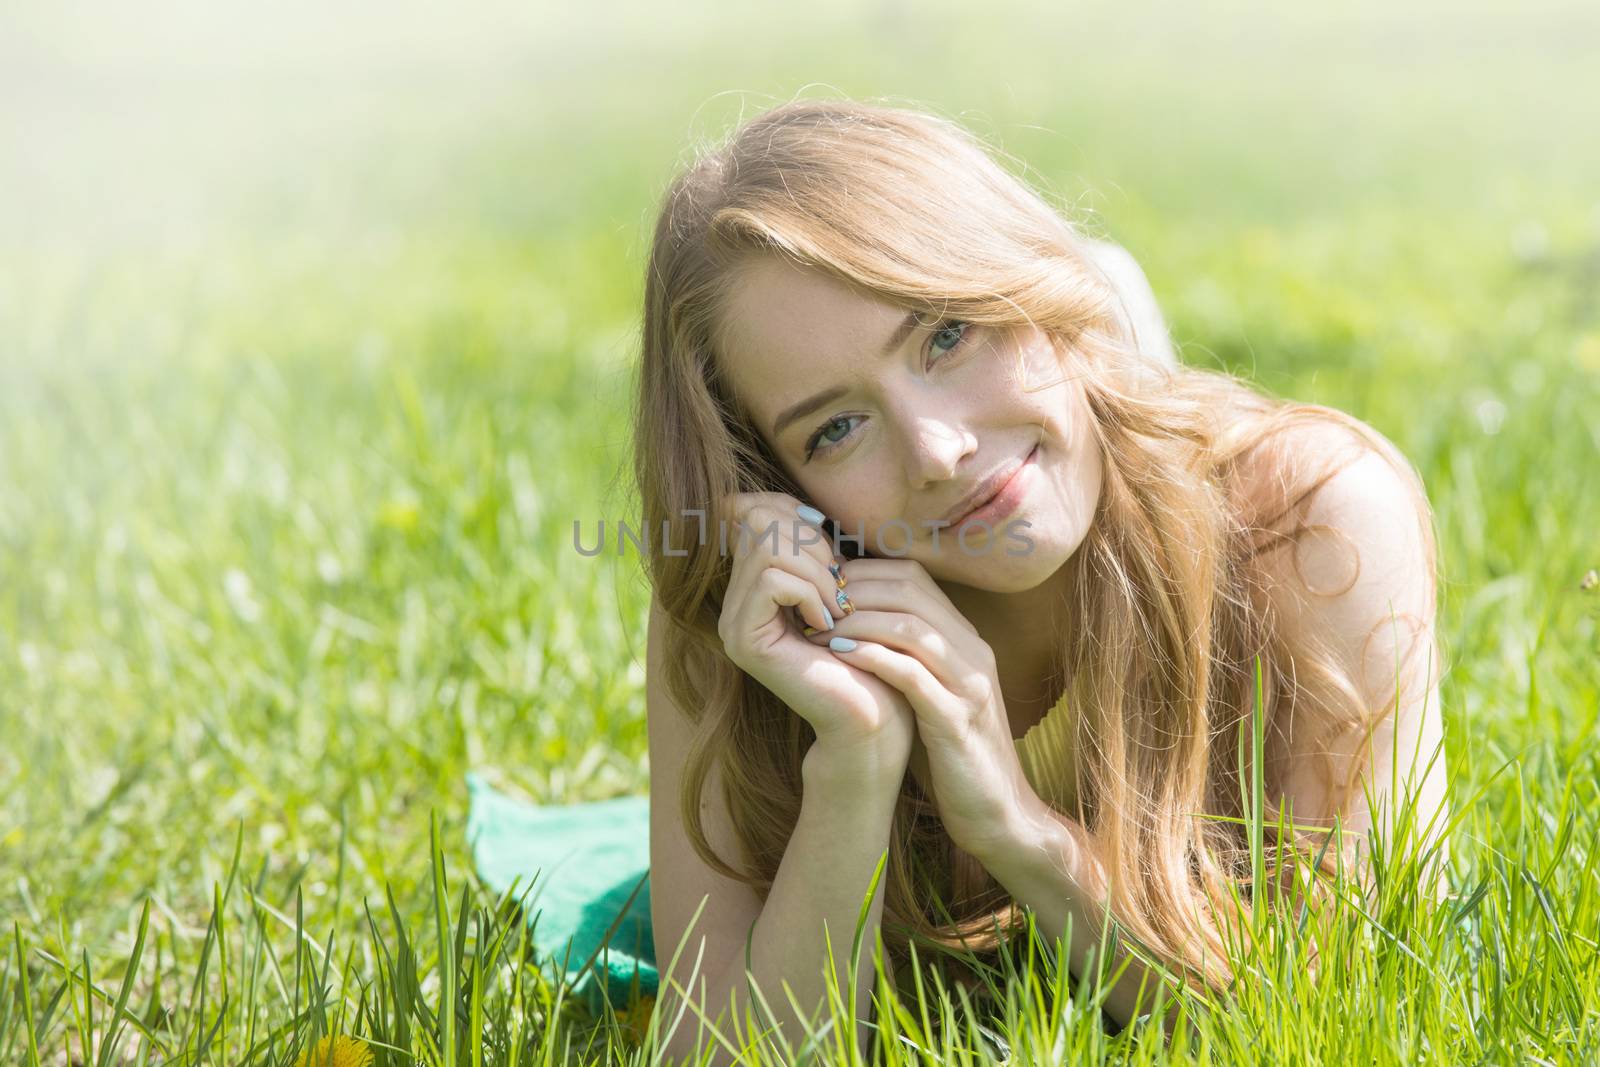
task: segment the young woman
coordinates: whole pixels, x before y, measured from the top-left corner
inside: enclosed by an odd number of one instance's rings
[[[1331,408],[1270,400],[1228,375],[1176,366],[1138,269],[1120,249],[1088,240],[958,126],[935,115],[858,103],[802,101],[761,114],[678,176],[663,199],[646,281],[634,462],[646,530],[666,532],[671,551],[652,551],[648,671],[653,925],[664,990],[690,987],[709,1018],[744,1002],[746,965],[794,1041],[785,981],[804,1010],[822,1004],[829,934],[842,990],[850,935],[881,855],[888,867],[867,913],[866,946],[880,927],[891,964],[905,959],[908,938],[986,952],[1017,931],[1026,904],[1046,937],[1071,929],[1071,965],[1085,965],[1106,913],[1172,970],[1216,987],[1228,982],[1228,890],[1251,872],[1241,801],[1240,729],[1249,737],[1260,661],[1267,822],[1286,824],[1278,848],[1315,857],[1337,819],[1346,832],[1321,853],[1324,870],[1360,858],[1360,833],[1392,816],[1391,779],[1414,778],[1423,824],[1446,803],[1437,693],[1434,548],[1428,504],[1412,467],[1378,432]],[[1134,961],[1105,1004],[1119,1024],[1132,1018],[1144,968]],[[859,974],[858,1004],[870,1005],[871,965]],[[670,976],[666,964],[693,921],[684,954]]]

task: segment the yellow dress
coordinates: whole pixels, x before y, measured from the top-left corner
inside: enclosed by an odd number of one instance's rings
[[[1039,797],[1059,810],[1068,811],[1075,805],[1072,786],[1074,756],[1072,742],[1071,717],[1064,709],[1068,701],[1065,692],[1055,705],[1021,737],[1014,740],[1020,762],[1025,775]]]

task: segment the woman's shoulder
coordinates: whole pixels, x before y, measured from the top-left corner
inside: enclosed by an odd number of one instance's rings
[[[1126,248],[1107,240],[1085,237],[1080,241],[1084,254],[1095,267],[1103,273],[1119,299],[1124,328],[1129,330],[1140,350],[1155,360],[1168,366],[1176,366],[1177,360],[1169,332],[1152,287],[1139,263]]]
[[[1380,499],[1385,505],[1413,515],[1426,510],[1426,494],[1418,473],[1400,449],[1378,429],[1350,414],[1323,405],[1294,403],[1270,406],[1238,402],[1220,405],[1230,488],[1243,517],[1251,527],[1286,535],[1297,527],[1329,520],[1335,512],[1357,521]]]
[[[1308,423],[1286,432],[1279,450],[1259,463],[1272,495],[1290,498],[1291,508],[1261,545],[1255,560],[1254,598],[1268,610],[1277,645],[1291,661],[1283,666],[1294,676],[1297,696],[1280,708],[1269,738],[1269,765],[1278,768],[1280,786],[1299,814],[1319,820],[1359,798],[1353,770],[1362,767],[1369,732],[1376,756],[1387,758],[1383,737],[1438,735],[1436,687],[1441,667],[1436,631],[1436,552],[1431,513],[1419,476],[1396,447],[1366,423],[1336,421],[1327,425]]]
[[[1430,509],[1422,481],[1402,452],[1374,427],[1343,413],[1319,408],[1285,424],[1270,447],[1262,448],[1240,467],[1240,478],[1259,506],[1255,525],[1260,593],[1270,600],[1281,636],[1291,648],[1311,643],[1335,650],[1350,669],[1360,672],[1373,634],[1399,616],[1431,626],[1434,604],[1436,550]]]

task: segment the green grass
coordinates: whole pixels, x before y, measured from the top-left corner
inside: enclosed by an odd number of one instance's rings
[[[395,49],[398,78],[269,77],[289,62],[263,44],[270,95],[212,93],[169,63],[117,65],[116,27],[66,27],[38,15],[34,37],[105,64],[110,87],[191,123],[176,152],[106,102],[47,110],[48,93],[13,98],[5,115],[42,114],[56,136],[4,166],[0,262],[0,1062],[287,1063],[329,1028],[372,1038],[379,1064],[649,1059],[630,1032],[590,1015],[537,969],[516,911],[473,882],[464,835],[467,770],[545,803],[643,792],[647,781],[642,651],[648,593],[635,561],[576,557],[570,521],[628,514],[626,407],[646,239],[656,196],[691,140],[799,90],[895,95],[964,115],[1091,227],[1126,244],[1146,268],[1188,362],[1239,370],[1275,393],[1347,408],[1394,439],[1424,474],[1440,532],[1443,699],[1455,809],[1449,904],[1434,909],[1406,892],[1415,869],[1397,857],[1374,912],[1342,915],[1323,955],[1339,982],[1307,985],[1302,942],[1281,934],[1254,955],[1234,1005],[1206,1016],[1188,1045],[1101,1033],[1091,987],[1026,956],[977,1000],[933,982],[879,1014],[895,1060],[1110,1058],[1135,1062],[1593,1062],[1600,1053],[1600,592],[1579,588],[1600,554],[1600,183],[1600,105],[1588,67],[1600,30],[1584,6],[1183,14],[936,12],[821,5],[804,27],[674,8],[624,32],[491,10]],[[53,92],[74,77],[42,44],[24,68]],[[480,64],[459,40],[502,45]]]

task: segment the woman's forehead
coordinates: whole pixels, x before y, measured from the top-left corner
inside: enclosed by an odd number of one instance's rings
[[[735,366],[729,369],[735,374],[752,370],[764,380],[810,376],[823,367],[838,369],[872,358],[904,318],[906,310],[840,281],[815,268],[806,268],[769,255],[747,261],[738,268],[723,304],[721,330],[723,354]]]

